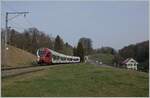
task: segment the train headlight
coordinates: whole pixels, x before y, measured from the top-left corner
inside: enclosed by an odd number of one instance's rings
[[[40,56],[37,56],[37,61],[41,60],[40,59]]]

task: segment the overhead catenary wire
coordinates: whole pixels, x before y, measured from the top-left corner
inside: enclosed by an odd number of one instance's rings
[[[13,27],[17,29],[22,29],[25,30],[25,29],[28,29],[24,27],[22,24],[18,23],[16,21],[13,20],[13,18],[17,17],[17,16],[19,16],[19,15],[17,15],[11,18],[8,19],[11,20],[11,22],[9,22],[10,26],[12,29]],[[27,18],[26,17],[24,18],[26,23],[29,24],[31,27],[35,27],[34,24]],[[17,25],[17,26],[14,26],[14,25]],[[13,26],[12,25],[13,25]],[[19,26],[19,27],[18,27]]]
[[[13,13],[14,12],[19,12],[17,10],[12,7],[12,6],[5,3],[4,3],[9,10]],[[24,21],[32,27],[36,27],[37,26],[33,26],[35,25],[26,17],[23,18],[27,21]],[[21,15],[19,14],[17,15],[12,17],[7,20],[11,21],[9,20],[13,21],[11,20],[17,17]],[[14,21],[12,22],[18,25],[21,25],[19,23],[15,23]],[[22,26],[20,26],[20,27],[26,29]],[[11,23],[11,22],[10,21],[10,23]],[[15,27],[16,27],[16,26],[15,25]]]
[[[11,27],[19,28],[19,27],[24,30],[25,30],[25,27],[18,23],[13,21],[12,20],[10,24],[13,25],[14,25],[14,24],[19,26],[20,27],[12,26]]]
[[[21,15],[19,14],[15,16],[8,19],[9,21]]]
[[[29,19],[25,17],[26,22],[33,27],[37,27],[35,26],[34,26],[32,22],[31,23]]]
[[[17,17],[18,16],[20,15],[18,14],[22,15],[23,14],[24,15],[30,13],[28,12],[23,12],[13,11],[9,12],[4,10],[3,12],[5,13],[5,27],[6,29],[4,41],[4,46],[6,50],[4,52],[4,60],[5,58],[4,64],[7,65],[7,61],[6,60],[7,56],[6,53],[8,49],[8,46],[7,46],[9,38],[8,40],[7,37],[9,35],[7,35],[9,28],[8,24],[9,26],[8,22],[11,20]],[[16,15],[14,17],[10,18],[10,19],[9,21],[9,17],[10,13],[12,15]],[[5,6],[8,7],[9,9],[9,6]],[[12,11],[12,8],[11,9]]]

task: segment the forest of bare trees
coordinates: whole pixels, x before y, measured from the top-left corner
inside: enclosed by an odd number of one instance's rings
[[[53,48],[54,44],[54,43],[51,37],[43,32],[38,30],[37,28],[30,28],[25,30],[23,31],[25,32],[19,32],[13,29],[10,29],[7,35],[8,35],[7,40],[7,44],[12,45],[21,49],[25,50],[34,54],[35,54],[37,49],[41,47],[44,47]],[[2,30],[2,43],[4,39],[4,36],[5,30]]]
[[[64,42],[63,38],[61,38],[58,34],[55,39],[54,37],[50,36],[44,32],[41,31],[36,28],[29,28],[25,30],[23,31],[25,32],[19,32],[14,29],[10,29],[8,30],[7,43],[8,44],[16,47],[27,51],[33,53],[31,54],[36,54],[37,49],[42,48],[49,48],[61,53],[68,55],[71,55],[80,56],[80,59],[81,57],[83,62],[84,60],[84,56],[89,54],[91,53],[93,49],[92,46],[92,42],[90,38],[80,38],[77,47],[74,46],[74,49],[68,42]],[[4,43],[5,34],[5,30],[3,28],[2,30],[2,43]],[[76,53],[74,52],[76,51]],[[75,51],[74,50],[75,48]]]

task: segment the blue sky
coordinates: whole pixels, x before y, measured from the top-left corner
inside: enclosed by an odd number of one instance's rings
[[[11,26],[15,28],[19,31],[23,31],[23,29],[26,29],[33,26],[46,33],[54,37],[58,34],[59,35],[63,38],[65,42],[69,42],[72,46],[77,45],[79,38],[83,37],[87,37],[92,39],[94,48],[98,48],[104,46],[110,46],[116,49],[118,49],[122,48],[127,45],[132,44],[143,41],[148,40],[148,2],[146,1],[19,1],[4,1],[6,2],[2,2],[2,27],[4,27],[4,15],[6,11],[28,11],[30,12],[26,17],[20,16],[16,18],[9,22],[9,26]]]

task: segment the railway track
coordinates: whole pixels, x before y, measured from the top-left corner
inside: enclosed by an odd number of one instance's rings
[[[39,64],[35,65],[26,66],[18,67],[9,67],[3,68],[2,66],[1,70],[4,71],[2,70],[7,70],[20,69],[28,68],[35,67],[39,67],[48,66],[52,66],[50,65],[46,65],[42,64],[44,65],[37,65]]]
[[[1,71],[8,70],[19,69],[32,67],[36,67],[38,66],[34,66],[30,65],[32,66],[28,66],[18,67],[9,67],[0,69],[3,70]]]
[[[54,65],[52,66],[49,65],[45,66],[33,66],[23,67],[13,68],[5,69],[4,71],[4,68],[1,72],[2,79],[3,78],[5,78],[15,76],[29,73],[38,71],[45,70],[51,67],[59,66],[61,65]]]

